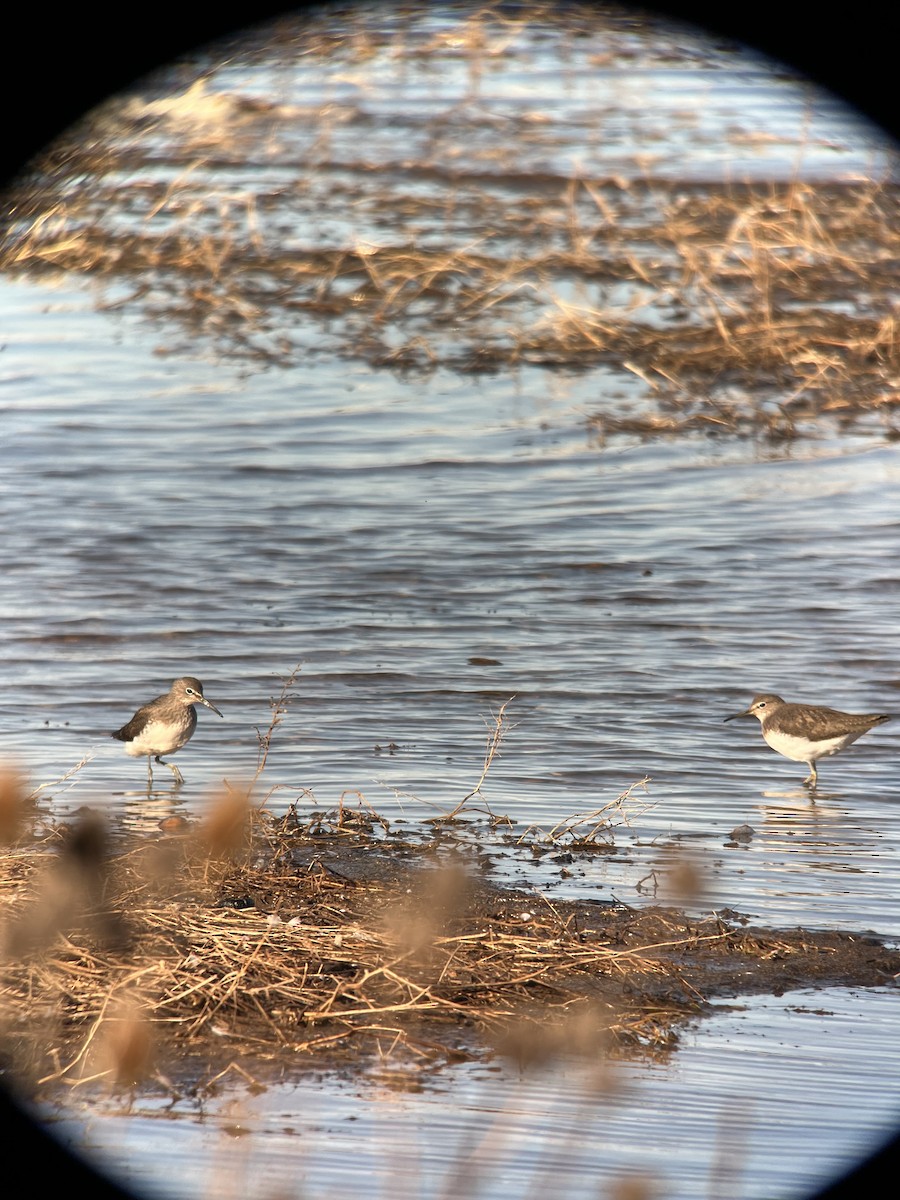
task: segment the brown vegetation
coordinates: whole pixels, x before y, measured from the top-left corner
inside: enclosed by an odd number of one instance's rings
[[[431,1068],[459,1058],[500,1052],[526,1063],[565,1053],[665,1052],[676,1044],[679,1025],[707,1010],[712,997],[816,985],[881,983],[900,969],[900,955],[873,940],[845,934],[749,930],[734,913],[693,918],[676,909],[567,901],[496,887],[484,878],[459,834],[460,818],[432,823],[417,835],[399,834],[361,805],[301,818],[295,808],[276,818],[248,803],[246,794],[227,792],[198,826],[165,821],[157,839],[125,840],[92,812],[56,825],[28,807],[24,826],[2,859],[3,947],[0,1002],[5,1068],[29,1091],[101,1080],[124,1086],[151,1078],[167,1088],[204,1086],[230,1068],[259,1080],[315,1063]]]
[[[300,318],[327,329],[330,350],[405,371],[446,367],[469,372],[495,371],[529,364],[581,372],[603,364],[633,373],[646,384],[646,404],[637,415],[623,406],[600,406],[590,420],[598,435],[728,431],[782,439],[800,433],[806,423],[828,415],[844,426],[875,413],[891,428],[900,407],[900,340],[890,298],[898,283],[894,244],[900,209],[896,189],[862,184],[816,188],[806,185],[680,190],[650,222],[645,216],[657,207],[649,183],[623,194],[613,187],[592,222],[575,208],[575,196],[597,198],[597,186],[582,181],[572,188],[572,215],[565,233],[579,248],[549,252],[544,247],[560,235],[558,212],[545,199],[529,224],[529,239],[522,239],[522,211],[506,209],[507,233],[520,243],[518,255],[461,247],[434,250],[407,244],[281,252],[254,237],[253,198],[233,199],[213,233],[200,196],[169,195],[158,202],[186,214],[164,232],[155,231],[156,206],[130,233],[112,233],[100,215],[120,201],[106,186],[62,201],[8,238],[0,265],[7,270],[84,272],[131,288],[128,300],[167,325],[211,338],[220,352],[287,363],[309,351],[286,333]],[[564,295],[586,283],[629,286],[638,297],[649,293],[665,323],[563,300]],[[493,214],[494,238],[504,241],[503,221]],[[633,247],[651,243],[659,252],[647,258]],[[634,224],[634,207],[644,209],[646,224]]]
[[[2,1066],[19,1087],[32,1093],[99,1082],[126,1087],[150,1080],[169,1091],[207,1088],[229,1070],[257,1082],[315,1063],[354,1068],[381,1064],[415,1074],[457,1059],[501,1053],[525,1065],[564,1054],[667,1053],[677,1044],[679,1027],[719,997],[829,984],[880,984],[900,971],[900,955],[873,939],[842,933],[752,930],[738,914],[721,912],[700,917],[669,907],[567,901],[497,886],[490,878],[491,859],[506,847],[562,853],[566,860],[615,851],[616,830],[628,822],[636,783],[600,810],[575,815],[549,829],[523,828],[492,812],[482,791],[509,724],[508,701],[489,720],[482,772],[472,790],[453,809],[403,831],[393,828],[358,796],[325,813],[304,794],[277,815],[267,809],[277,791],[261,787],[273,738],[289,709],[299,668],[284,679],[266,730],[259,730],[256,771],[248,788],[228,788],[209,804],[204,820],[163,819],[156,836],[134,838],[90,808],[69,821],[58,821],[42,806],[49,783],[31,790],[14,770],[0,774],[0,1015]],[[693,863],[672,860],[668,892],[697,911],[703,884]]]
[[[181,95],[154,101],[118,100],[50,149],[10,198],[0,268],[8,272],[85,274],[101,286],[101,304],[139,309],[167,332],[167,352],[200,335],[220,354],[288,365],[325,351],[408,373],[443,367],[463,372],[494,372],[529,365],[575,372],[603,369],[603,391],[587,421],[600,440],[616,434],[737,433],[781,441],[830,422],[845,427],[865,420],[895,434],[900,370],[895,304],[900,193],[891,181],[717,185],[656,179],[636,168],[633,179],[572,177],[517,172],[514,148],[551,146],[556,115],[550,111],[516,127],[511,142],[479,107],[434,118],[435,153],[430,160],[383,166],[331,157],[331,134],[336,125],[361,119],[359,111],[331,103],[302,111],[207,91],[202,76]],[[392,54],[415,56],[449,52],[414,29],[380,31],[360,15],[358,28],[319,33],[283,26],[252,53],[290,60],[297,53],[362,65],[386,37],[395,40]],[[461,33],[452,53],[471,57],[472,69],[520,35],[528,12],[512,19],[488,6]],[[285,167],[278,155],[298,124],[315,136],[305,161]],[[324,204],[348,232],[312,240]],[[482,148],[469,162],[463,151],[467,133],[449,134],[459,124]]]

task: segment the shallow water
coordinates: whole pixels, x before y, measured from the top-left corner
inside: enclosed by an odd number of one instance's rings
[[[447,1068],[432,1087],[410,1095],[388,1070],[381,1085],[320,1075],[255,1095],[239,1080],[226,1102],[74,1101],[75,1114],[52,1124],[53,1133],[66,1144],[85,1145],[126,1183],[161,1197],[310,1195],[472,1196],[481,1199],[533,1195],[581,1197],[604,1195],[626,1179],[642,1179],[652,1194],[684,1200],[695,1196],[764,1198],[806,1196],[880,1145],[900,1111],[898,1075],[880,1070],[882,1050],[858,1028],[861,1001],[874,1028],[884,1035],[895,1027],[896,992],[827,990],[793,993],[789,999],[753,998],[713,1017],[688,1034],[674,1059],[665,1064],[621,1062],[601,1071],[577,1063],[523,1076],[500,1063]],[[146,1159],[146,1144],[165,1146],[166,1169],[160,1172]],[[827,1040],[831,1062],[823,1064],[821,1046]]]
[[[478,781],[491,716],[508,699],[511,728],[482,790],[489,806],[524,827],[598,809],[643,777],[617,841],[626,853],[582,866],[566,881],[550,866],[535,880],[567,894],[611,891],[636,903],[635,885],[673,846],[688,845],[707,871],[710,907],[734,906],[765,922],[864,928],[897,936],[900,812],[890,724],[823,765],[815,804],[800,783],[806,769],[769,751],[755,723],[722,723],[757,691],[770,689],[863,712],[890,706],[896,683],[882,658],[893,628],[900,458],[874,438],[806,444],[788,459],[765,461],[746,449],[678,443],[596,449],[579,418],[594,383],[568,379],[548,398],[546,377],[533,370],[479,385],[442,376],[411,383],[345,367],[254,377],[252,411],[242,383],[225,368],[158,360],[136,325],[127,332],[127,381],[109,362],[122,335],[76,291],[45,292],[19,283],[0,290],[0,317],[11,331],[5,364],[21,390],[38,353],[44,360],[30,399],[9,409],[4,617],[7,671],[1,752],[26,761],[36,783],[53,782],[89,753],[95,757],[64,786],[48,789],[58,812],[108,797],[144,829],[170,812],[197,812],[218,780],[249,778],[280,678],[302,663],[288,717],[277,732],[265,777],[276,809],[296,800],[328,806],[356,791],[387,817],[417,820],[454,806]],[[148,799],[145,768],[104,735],[180,673],[198,673],[225,720],[201,710],[197,735],[179,757],[188,786],[175,794],[164,770]],[[747,822],[756,832],[750,844],[727,846],[732,828]],[[26,334],[27,303],[46,350]],[[79,384],[67,400],[65,376]]]
[[[486,803],[524,828],[599,809],[641,779],[614,834],[619,853],[561,866],[509,849],[499,874],[553,894],[649,901],[662,868],[688,853],[705,881],[699,909],[736,908],[759,924],[841,928],[900,936],[900,791],[891,724],[821,766],[816,803],[800,785],[805,769],[770,752],[754,723],[722,724],[760,689],[865,712],[894,705],[900,457],[877,425],[772,447],[703,438],[597,443],[586,422],[598,395],[637,396],[635,376],[605,368],[578,376],[529,367],[482,378],[441,369],[415,379],[377,370],[333,350],[326,332],[299,319],[286,335],[317,352],[273,366],[190,337],[91,279],[0,280],[4,569],[0,578],[4,683],[0,698],[0,758],[22,762],[55,817],[95,802],[149,833],[170,813],[199,814],[219,781],[250,778],[281,678],[302,667],[264,775],[273,807],[327,805],[358,792],[386,818],[414,822],[455,805],[478,782],[491,718],[506,700],[512,725],[482,789]],[[875,1141],[896,1116],[896,991],[855,991],[758,1001],[699,1025],[669,1065],[625,1065],[625,1091],[597,1101],[567,1072],[518,1085],[501,1070],[458,1068],[419,1097],[320,1079],[310,1122],[307,1080],[233,1103],[254,1137],[232,1143],[249,1181],[294,1180],[298,1147],[310,1195],[384,1191],[392,1154],[412,1154],[409,1195],[432,1193],[475,1139],[483,1195],[502,1195],[562,1178],[561,1192],[638,1171],[663,1181],[666,1195],[797,1196]],[[750,57],[677,44],[676,66],[636,31],[616,29],[598,43],[573,41],[563,70],[552,38],[486,61],[475,79],[470,56],[443,54],[440,68],[385,49],[354,67],[265,58],[214,71],[207,90],[335,111],[325,171],[308,169],[294,237],[306,244],[378,239],[403,216],[336,201],[360,181],[360,146],[387,178],[407,160],[429,166],[418,187],[436,200],[464,132],[472,165],[506,198],[532,173],[563,177],[578,163],[635,177],[816,179],[892,173],[892,152],[834,104]],[[147,1100],[128,1113],[72,1111],[63,1128],[113,1157],[136,1184],[205,1188],[234,1115],[169,1112]],[[178,759],[187,784],[176,793],[165,770],[148,795],[143,768],[106,735],[181,673],[197,674],[225,720],[201,710],[197,734]],[[277,126],[259,144],[258,182],[274,195],[317,159],[300,123]],[[248,169],[236,129],[235,158],[209,177],[228,190]],[[171,128],[148,132],[164,182]],[[480,1134],[497,1121],[506,1129],[496,1151]],[[549,132],[533,116],[557,105],[560,119]],[[485,119],[462,121],[474,90]],[[729,838],[741,823],[755,831],[746,844]],[[54,784],[87,754],[91,759],[65,783]],[[638,56],[622,87],[624,51]]]

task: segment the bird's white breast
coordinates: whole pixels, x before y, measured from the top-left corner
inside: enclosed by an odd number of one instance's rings
[[[181,726],[150,720],[132,741],[126,744],[126,754],[137,757],[155,755],[161,756],[175,751],[185,745],[193,731],[193,725],[186,722]]]
[[[770,747],[784,756],[795,761],[810,762],[835,754],[856,739],[861,734],[846,734],[819,742],[812,742],[808,739],[769,728],[763,728],[763,736]]]

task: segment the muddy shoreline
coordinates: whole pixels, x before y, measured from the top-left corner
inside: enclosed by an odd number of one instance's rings
[[[45,1099],[61,1088],[98,1084],[203,1093],[232,1071],[261,1085],[314,1068],[356,1073],[386,1067],[423,1075],[451,1062],[502,1056],[523,1065],[564,1055],[668,1055],[676,1049],[682,1029],[726,1000],[798,989],[888,985],[900,971],[900,952],[866,932],[759,928],[734,910],[694,914],[677,907],[558,899],[544,892],[503,887],[471,844],[472,818],[426,823],[411,834],[360,810],[341,809],[301,820],[295,811],[274,818],[230,793],[201,825],[165,821],[157,838],[127,838],[90,811],[14,847],[4,860],[4,961],[0,995],[6,1070],[26,1094]],[[483,822],[486,845],[499,832]]]

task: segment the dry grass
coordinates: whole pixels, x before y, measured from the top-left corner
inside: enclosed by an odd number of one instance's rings
[[[149,1079],[171,1091],[213,1081],[230,1068],[257,1079],[297,1069],[302,1060],[355,1067],[380,1063],[429,1068],[463,1057],[500,1052],[526,1065],[562,1054],[603,1055],[628,1048],[660,1053],[675,1045],[680,1022],[705,1010],[707,997],[730,988],[789,986],[789,980],[877,982],[900,966],[900,957],[855,935],[752,932],[714,916],[692,920],[676,910],[581,904],[491,887],[466,862],[463,844],[437,860],[427,840],[414,843],[358,804],[302,821],[294,809],[276,818],[253,804],[247,794],[228,791],[212,804],[205,820],[172,836],[127,841],[94,813],[29,835],[33,807],[5,826],[11,842],[0,864],[0,1011],[4,1065],[20,1086],[31,1091],[96,1082],[128,1087]],[[575,835],[585,821],[574,817],[555,837]],[[598,833],[593,814],[587,840]]]
[[[215,1057],[238,1051],[262,1060],[360,1042],[401,1044],[419,1056],[453,1058],[458,1037],[447,1040],[447,1022],[500,1033],[539,1004],[562,1015],[578,996],[572,978],[608,974],[637,979],[662,968],[636,950],[615,949],[585,939],[549,908],[526,919],[499,892],[486,909],[463,871],[384,869],[383,877],[358,881],[331,865],[367,851],[384,853],[384,841],[371,837],[365,820],[338,813],[328,834],[321,816],[306,826],[266,817],[230,794],[222,798],[202,827],[178,837],[127,846],[107,842],[107,832],[95,816],[56,831],[52,856],[30,846],[3,859],[4,961],[0,994],[5,1051],[19,1075],[37,1085],[149,1072],[155,1045],[171,1071],[172,1047],[212,1046]],[[614,1038],[663,1038],[659,1013],[607,1007],[605,1024]],[[110,1064],[110,1045],[120,1047]]]
[[[633,221],[588,228],[577,250],[549,253],[543,248],[554,231],[537,222],[528,241],[508,213],[509,229],[494,216],[492,242],[517,239],[519,254],[493,254],[467,246],[436,250],[408,244],[281,253],[256,238],[247,198],[231,198],[228,212],[203,210],[201,196],[185,181],[188,197],[172,194],[163,202],[185,213],[166,232],[156,232],[157,205],[131,233],[112,233],[101,212],[115,210],[119,196],[101,185],[94,196],[71,197],[8,236],[0,266],[9,271],[82,273],[134,286],[127,303],[137,303],[160,320],[210,338],[222,352],[288,362],[299,352],[286,332],[299,317],[329,326],[331,346],[376,365],[419,370],[443,364],[464,371],[500,370],[526,363],[580,370],[607,363],[638,374],[661,407],[634,427],[647,432],[703,426],[733,431],[762,430],[781,436],[794,432],[800,420],[832,412],[844,420],[864,410],[897,408],[898,326],[890,298],[897,282],[893,245],[900,208],[896,191],[866,184],[818,189],[797,185],[693,195],[690,222],[675,203],[649,226],[635,228]],[[619,306],[604,311],[562,299],[575,285],[600,279],[633,287],[638,297],[649,295],[666,324],[641,319]],[[607,413],[596,418],[606,433],[628,428],[628,419]],[[660,248],[657,256],[641,258],[632,247],[645,242]],[[721,242],[710,237],[716,223],[725,225]],[[218,232],[198,235],[214,217]]]
[[[202,79],[180,96],[139,106],[133,99],[113,104],[48,152],[11,197],[0,263],[6,272],[86,274],[102,286],[103,304],[138,308],[165,331],[169,352],[202,338],[221,355],[289,365],[322,351],[409,373],[446,367],[463,372],[509,371],[526,364],[579,372],[602,366],[623,379],[621,398],[599,398],[589,423],[600,440],[616,435],[739,434],[781,441],[821,427],[867,422],[895,433],[900,372],[895,304],[900,193],[894,184],[869,182],[713,186],[640,177],[628,180],[516,173],[516,146],[553,146],[555,114],[536,114],[513,130],[497,130],[477,106],[464,115],[480,151],[470,159],[447,137],[460,113],[434,115],[434,143],[454,152],[396,170],[374,171],[366,158],[334,166],[330,138],[336,124],[359,116],[332,103],[298,113],[267,103],[208,93]],[[483,64],[515,47],[529,19],[557,20],[545,4],[513,17],[488,5],[455,33],[427,38],[401,21],[387,30],[360,14],[357,25],[319,34],[286,26],[250,53],[276,60],[302,53],[328,63],[338,55],[360,70],[387,41],[397,59],[453,54],[467,60],[475,78]],[[234,183],[261,168],[298,120],[318,134],[293,184]],[[362,235],[303,241],[298,231],[315,227],[325,197],[330,211]],[[567,9],[570,31],[597,16]]]
[[[549,829],[538,826],[530,826],[513,838],[516,845],[527,844],[538,847],[580,851],[615,852],[615,831],[618,826],[631,824],[627,806],[632,803],[636,788],[646,788],[651,778],[647,776],[631,785],[612,801],[598,809],[585,813],[572,814]],[[654,806],[648,803],[641,810],[641,813]]]

